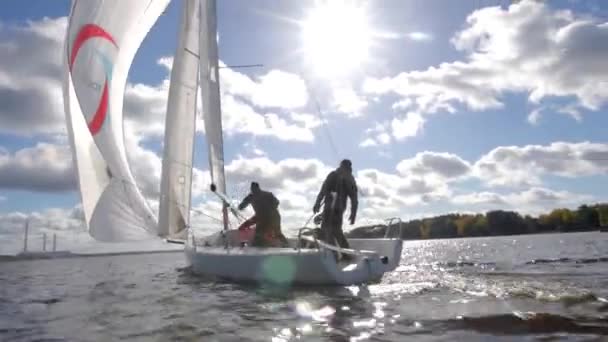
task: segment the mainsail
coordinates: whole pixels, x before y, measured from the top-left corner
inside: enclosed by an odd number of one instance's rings
[[[157,228],[154,216],[138,188],[128,165],[123,136],[123,98],[127,75],[135,54],[145,36],[171,0],[128,1],[122,0],[91,0],[83,1],[73,0],[67,32],[65,50],[64,101],[68,131],[77,173],[86,224],[92,237],[102,241],[122,241],[149,237],[149,233],[155,233]]]
[[[224,162],[220,96],[219,79],[219,61],[217,39],[216,0],[202,0],[200,20],[200,46],[201,50],[200,59],[200,80],[202,99],[202,104],[205,127],[205,132],[208,148],[209,163],[212,183],[220,193],[226,194],[226,184],[224,170]],[[224,228],[227,228],[227,208],[224,204],[223,211],[223,216]]]
[[[197,97],[198,93],[199,47],[200,0],[184,0],[177,50],[173,60],[166,118],[160,203],[159,208],[159,236],[179,237],[189,223],[192,177],[193,150],[195,129]]]

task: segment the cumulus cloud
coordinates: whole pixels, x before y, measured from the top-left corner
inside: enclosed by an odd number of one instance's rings
[[[423,117],[419,114],[415,112],[408,112],[405,117],[401,119],[395,118],[391,121],[391,130],[393,138],[399,141],[403,140],[406,138],[416,136],[422,129],[425,121]]]
[[[396,116],[391,121],[377,122],[374,127],[370,128],[365,131],[366,136],[360,144],[361,147],[366,147],[391,144],[396,141],[401,141],[416,136],[423,129],[426,119],[416,112],[407,112],[404,117]]]
[[[57,250],[68,250],[81,253],[114,252],[140,250],[166,250],[172,247],[157,239],[144,240],[135,242],[115,243],[100,243],[90,237],[83,224],[82,210],[79,206],[71,208],[49,208],[44,210],[27,213],[19,212],[0,214],[0,254],[14,254],[22,251],[25,222],[29,220],[29,228],[28,251],[41,251],[43,244],[43,234],[47,235],[46,249],[51,251],[53,238],[56,234]],[[179,250],[179,246],[175,245],[174,249]]]
[[[76,179],[73,167],[71,150],[66,146],[44,143],[39,143],[33,147],[24,148],[13,153],[0,149],[0,188],[16,190],[23,190],[49,192],[66,191],[72,191],[76,189]]]
[[[68,246],[73,247],[84,241],[92,241],[84,227],[82,219],[82,212],[79,206],[74,208],[66,209],[49,208],[42,211],[36,211],[29,213],[16,212],[4,214],[0,214],[0,254],[11,254],[19,252],[22,248],[22,241],[24,234],[25,221],[29,220],[29,250],[42,250],[42,234],[47,233],[47,250],[51,250],[52,246],[52,238],[53,234],[57,234],[58,245],[58,249],[64,249]]]
[[[469,174],[471,167],[470,163],[466,161],[454,154],[425,151],[416,154],[416,156],[410,159],[405,159],[398,163],[397,167],[398,173],[404,176],[414,175],[420,177],[436,177],[440,179],[449,180],[456,179]]]
[[[65,131],[61,83],[61,54],[65,29],[67,25],[66,18],[53,19],[45,18],[40,21],[30,22],[20,25],[5,24],[0,26],[0,104],[0,133],[29,135],[36,134],[51,134]]]
[[[311,129],[316,126],[307,123],[302,120],[291,122],[285,119],[285,117],[276,113],[268,113],[262,114],[256,111],[253,107],[231,95],[224,95],[222,104],[223,112],[223,128],[227,136],[238,134],[249,134],[257,136],[270,136],[285,141],[308,142],[314,141],[314,134]]]
[[[492,192],[480,192],[458,195],[451,198],[452,203],[463,206],[473,206],[477,208],[486,210],[499,209],[513,209],[526,214],[536,214],[546,212],[557,207],[565,206],[574,207],[593,200],[592,196],[581,194],[572,193],[567,191],[558,191],[540,187],[533,187],[523,191],[503,194]]]
[[[65,120],[61,85],[62,73],[61,69],[63,42],[67,25],[66,17],[28,22],[23,25],[0,25],[0,104],[0,132],[25,135],[40,134],[65,134]],[[271,136],[283,140],[312,141],[314,137],[312,130],[316,125],[292,119],[291,112],[306,105],[308,97],[305,83],[299,76],[279,70],[272,70],[255,80],[232,69],[222,69],[221,73],[224,110],[225,129],[228,134],[257,134]],[[124,112],[126,121],[134,122],[135,133],[158,137],[163,135],[169,83],[169,76],[173,61],[170,57],[159,58],[158,64],[167,70],[167,77],[157,84],[128,83],[125,90]],[[199,131],[204,128],[200,116],[197,125]]]
[[[477,192],[473,193],[458,195],[452,197],[451,201],[456,204],[465,205],[471,204],[478,205],[478,204],[485,205],[495,205],[500,206],[506,204],[505,198],[499,194],[491,192]]]
[[[273,137],[283,141],[312,142],[314,138],[313,129],[318,126],[318,120],[312,120],[305,114],[294,111],[306,104],[308,97],[304,83],[298,76],[278,70],[272,70],[256,81],[243,74],[228,68],[224,68],[220,70],[223,131],[228,136],[242,134]],[[140,84],[128,84],[125,93],[125,118],[136,123],[140,134],[163,136],[170,74],[173,61],[171,57],[163,57],[156,62],[168,70],[167,78],[155,86]],[[196,126],[198,131],[204,132],[204,123],[201,115],[197,115]],[[201,101],[198,101],[198,111],[201,112]]]
[[[393,77],[379,78],[369,78],[365,83],[364,89],[369,93],[376,94],[396,93],[413,102],[420,113],[433,113],[441,110],[454,111],[454,104],[462,104],[473,110],[483,110],[502,107],[501,96],[508,92],[518,92],[527,94],[531,102],[537,103],[548,97],[572,97],[577,100],[561,111],[580,118],[580,108],[598,110],[608,99],[608,72],[604,66],[608,53],[608,48],[596,43],[608,39],[608,26],[598,19],[587,16],[579,16],[568,10],[553,10],[544,2],[525,1],[509,6],[507,10],[500,7],[487,7],[474,12],[467,18],[466,27],[452,38],[452,42],[455,47],[468,55],[465,61],[448,62],[420,71],[403,72]],[[530,121],[535,122],[539,112]]]
[[[388,173],[373,169],[365,169],[357,172],[357,180],[362,196],[368,200],[368,207],[371,204],[370,210],[377,209],[383,206],[397,209],[412,205],[423,205],[446,198],[451,192],[446,182],[441,181],[435,178],[425,177],[417,177],[412,175],[405,177],[401,175]]]
[[[517,186],[525,186],[538,185],[542,183],[542,175],[553,175],[572,178],[576,177],[603,174],[608,173],[608,145],[604,144],[587,142],[574,143],[562,142],[556,142],[549,145],[529,145],[521,147],[513,146],[502,146],[494,149],[479,159],[474,165],[474,171],[477,176],[485,181],[490,185]]]
[[[242,158],[236,159],[227,164],[225,169],[230,182],[247,184],[253,180],[259,182],[262,187],[272,190],[280,189],[287,184],[291,184],[295,192],[306,192],[308,189],[305,185],[316,183],[330,171],[330,168],[325,165],[320,161],[315,159],[285,159],[277,162],[265,157],[259,158]]]
[[[542,112],[543,108],[537,108],[532,111],[529,114],[527,118],[528,122],[533,125],[535,125],[539,124],[540,118],[541,120]]]
[[[254,80],[246,75],[229,68],[223,68],[220,72],[221,83],[226,92],[234,96],[243,98],[247,100],[257,107],[271,108],[297,109],[306,105],[308,101],[308,94],[306,85],[303,79],[297,75],[279,70],[274,69]]]
[[[347,114],[348,117],[358,117],[363,115],[365,113],[363,111],[367,108],[368,104],[367,100],[355,92],[355,91],[352,87],[344,86],[333,88],[333,105],[335,109],[339,112]]]

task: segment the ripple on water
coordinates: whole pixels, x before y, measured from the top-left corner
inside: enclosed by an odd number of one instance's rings
[[[177,269],[183,266],[183,255],[150,255],[76,259],[59,262],[30,262],[26,265],[0,263],[0,275],[9,281],[0,285],[0,340],[136,340],[269,341],[371,340],[393,341],[434,339],[475,341],[505,338],[512,340],[582,336],[598,337],[608,333],[607,264],[597,252],[603,248],[602,236],[568,235],[558,237],[565,243],[556,243],[551,236],[501,239],[462,239],[458,241],[429,241],[405,244],[403,264],[377,284],[339,288],[278,288],[224,283],[191,274],[189,269]],[[585,255],[589,238],[594,240],[595,252]]]

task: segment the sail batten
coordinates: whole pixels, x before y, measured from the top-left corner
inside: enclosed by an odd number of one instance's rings
[[[166,116],[161,185],[161,195],[159,209],[159,225],[158,232],[159,236],[178,237],[189,224],[189,215],[191,202],[192,168],[194,152],[194,141],[199,75],[199,16],[200,0],[184,0],[177,48],[174,58],[171,76]]]

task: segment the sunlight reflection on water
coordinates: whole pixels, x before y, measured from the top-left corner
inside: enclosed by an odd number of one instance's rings
[[[183,259],[168,255],[146,255],[134,257],[114,257],[0,264],[0,340],[143,340],[266,341],[355,341],[379,339],[387,341],[422,340],[440,335],[446,340],[492,340],[500,334],[506,340],[562,336],[572,337],[587,326],[596,337],[608,332],[608,301],[608,274],[604,254],[608,247],[603,241],[608,235],[569,235],[559,236],[568,243],[561,244],[547,236],[519,239],[474,239],[410,242],[404,245],[403,265],[385,276],[381,283],[364,286],[280,289],[215,282],[182,271]],[[281,265],[282,275],[289,274],[287,265]]]

